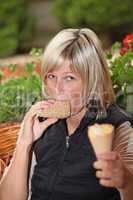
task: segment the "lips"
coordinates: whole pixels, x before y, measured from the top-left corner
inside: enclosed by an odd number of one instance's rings
[[[63,95],[59,95],[55,97],[55,99],[61,101],[66,101],[71,99],[67,97],[69,96]]]

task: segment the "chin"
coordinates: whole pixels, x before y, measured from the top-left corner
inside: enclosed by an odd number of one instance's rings
[[[82,105],[78,106],[75,107],[71,105],[71,111],[72,115],[77,113],[77,114],[83,111],[86,107],[85,105],[80,106]]]

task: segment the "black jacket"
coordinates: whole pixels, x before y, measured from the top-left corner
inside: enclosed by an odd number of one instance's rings
[[[87,136],[87,130],[88,126],[95,123],[110,123],[117,127],[121,124],[126,121],[131,121],[130,117],[127,115],[115,105],[111,105],[107,110],[107,116],[100,119],[96,119],[96,112],[86,112],[86,113],[76,131],[70,136],[68,136],[66,121],[65,119],[59,121],[53,125],[50,126],[44,133],[41,138],[36,141],[33,147],[34,152],[36,157],[37,163],[35,167],[31,182],[31,200],[120,200],[120,196],[118,191],[114,188],[104,187],[99,184],[99,180],[97,179],[95,174],[95,170],[92,165],[96,158],[93,150],[89,140]]]

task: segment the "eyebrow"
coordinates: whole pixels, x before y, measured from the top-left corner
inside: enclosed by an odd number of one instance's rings
[[[75,73],[71,71],[69,72],[65,72],[62,74],[66,74],[73,73],[73,74]],[[53,72],[48,72],[51,73],[55,73]]]
[[[71,71],[69,72],[63,72],[67,74],[68,73],[75,73]]]

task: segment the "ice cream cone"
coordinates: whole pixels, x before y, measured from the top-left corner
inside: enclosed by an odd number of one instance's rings
[[[113,125],[109,124],[95,124],[89,127],[88,128],[88,136],[90,140],[96,155],[104,153],[106,153],[112,150],[112,144],[114,129]]]

